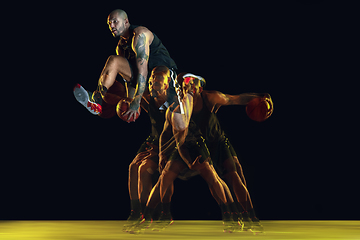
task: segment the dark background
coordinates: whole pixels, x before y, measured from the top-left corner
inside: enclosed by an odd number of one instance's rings
[[[269,92],[274,101],[274,114],[263,123],[253,122],[247,117],[243,106],[230,106],[219,109],[218,117],[239,156],[257,214],[260,219],[360,219],[356,189],[356,164],[358,155],[350,153],[357,145],[351,142],[351,113],[344,114],[338,93],[342,80],[337,57],[344,51],[344,24],[352,22],[351,6],[330,1],[259,1],[249,4],[231,1],[201,4],[194,2],[110,2],[69,5],[52,3],[47,12],[35,16],[31,28],[37,33],[26,37],[19,47],[29,50],[27,67],[21,70],[25,94],[21,98],[21,105],[11,100],[16,118],[6,115],[12,123],[4,150],[4,158],[11,152],[7,166],[2,169],[5,175],[1,219],[126,219],[131,209],[127,186],[128,166],[140,145],[150,133],[150,121],[145,111],[135,123],[128,124],[116,117],[107,120],[91,115],[73,97],[72,88],[77,82],[89,90],[95,90],[99,76],[108,56],[114,54],[118,39],[113,38],[106,24],[107,15],[117,7],[127,11],[131,23],[146,26],[160,38],[179,67],[179,72],[186,71],[203,76],[207,81],[207,89],[232,94],[247,92]],[[176,180],[172,208],[174,219],[221,219],[220,211],[205,182],[198,176],[188,181]]]

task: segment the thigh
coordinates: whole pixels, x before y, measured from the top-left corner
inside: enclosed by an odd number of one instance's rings
[[[102,74],[108,74],[116,72],[117,73],[121,75],[125,81],[130,82],[133,76],[133,71],[131,66],[128,60],[125,58],[121,56],[115,55],[113,55],[109,57],[103,70]]]
[[[214,168],[208,162],[204,162],[204,167],[199,170],[200,174],[206,182],[210,183],[211,182],[216,180],[217,178],[217,174]]]
[[[168,172],[170,171],[176,174],[177,175],[179,175],[183,170],[187,168],[187,166],[183,161],[179,160],[170,160],[172,161],[168,161],[164,169],[164,171]]]

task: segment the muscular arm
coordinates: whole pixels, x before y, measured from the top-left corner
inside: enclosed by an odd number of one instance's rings
[[[146,87],[146,80],[148,73],[148,63],[150,51],[150,41],[153,36],[151,32],[148,30],[144,28],[140,28],[139,30],[135,30],[135,35],[133,40],[132,47],[136,55],[136,65],[138,69],[138,76],[134,76],[137,78],[137,86],[134,98],[135,103],[140,104],[141,99]],[[136,110],[138,109],[134,109],[132,110]]]
[[[269,94],[267,93],[243,93],[238,95],[234,95],[226,94],[216,91],[208,91],[204,92],[206,97],[209,109],[210,109],[215,112],[222,106],[233,105],[246,105],[253,99],[258,97],[262,97],[271,98]]]
[[[135,53],[136,57],[136,66],[138,69],[138,76],[134,76],[137,82],[134,96],[132,92],[129,96],[133,95],[133,99],[130,105],[129,110],[122,116],[128,115],[128,120],[132,118],[136,119],[136,114],[140,115],[139,109],[140,107],[140,102],[145,90],[146,86],[146,81],[148,73],[148,63],[150,51],[150,45],[153,39],[153,34],[147,29],[143,27],[139,27],[134,30],[135,34],[132,43],[132,48]]]

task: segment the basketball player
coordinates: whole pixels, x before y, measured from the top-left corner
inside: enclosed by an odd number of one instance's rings
[[[143,95],[143,101],[141,103],[142,108],[148,113],[151,123],[151,134],[141,146],[136,156],[129,166],[129,177],[128,181],[129,193],[131,201],[131,213],[128,219],[128,223],[124,225],[124,230],[130,230],[134,220],[135,221],[141,217],[149,196],[151,189],[153,197],[152,201],[155,202],[155,207],[160,201],[160,190],[159,185],[153,189],[152,180],[158,169],[158,152],[159,138],[163,128],[165,120],[165,112],[171,103],[169,91],[169,86],[175,81],[175,75],[166,66],[157,66],[152,71],[149,80],[149,91]],[[170,188],[168,195],[166,193],[162,204],[163,210],[163,215],[169,215],[170,213],[169,203],[172,195],[172,188]]]
[[[247,93],[236,95],[223,94],[217,91],[207,91],[203,89],[205,81],[199,77],[187,73],[184,77],[178,77],[179,82],[183,80],[183,86],[187,86],[191,85],[195,89],[193,100],[194,105],[192,119],[200,129],[206,140],[215,168],[219,175],[223,178],[230,188],[238,201],[237,204],[238,210],[243,214],[244,230],[261,231],[263,230],[259,221],[256,217],[248,190],[247,190],[245,178],[240,164],[236,154],[229,140],[222,130],[219,122],[215,114],[221,106],[234,105],[246,105],[254,98],[260,97],[269,99],[270,104],[273,104],[269,94]]]
[[[74,93],[78,101],[93,114],[98,116],[102,111],[102,105],[103,101],[110,103],[117,103],[121,98],[107,91],[114,85],[118,73],[124,79],[127,89],[127,96],[132,98],[129,109],[124,115],[129,119],[140,113],[139,111],[141,99],[145,90],[149,71],[157,66],[163,65],[168,67],[171,71],[175,71],[177,67],[174,61],[170,56],[168,51],[157,36],[147,28],[142,26],[131,25],[125,11],[117,9],[108,14],[107,22],[110,30],[113,36],[120,38],[116,50],[117,55],[113,55],[109,57],[102,72],[98,82],[98,88],[91,96],[84,88],[79,85],[74,89]]]
[[[204,178],[207,183],[214,198],[219,204],[224,213],[223,218],[225,227],[224,231],[232,232],[236,227],[241,229],[242,225],[237,221],[234,223],[231,218],[230,211],[228,208],[228,201],[233,202],[230,192],[225,183],[218,176],[215,170],[212,166],[211,159],[205,143],[197,126],[190,120],[192,112],[192,94],[187,94],[193,90],[184,92],[183,105],[184,114],[179,113],[180,105],[174,108],[170,106],[167,111],[166,116],[166,120],[160,140],[161,152],[158,156],[162,159],[163,163],[167,162],[165,167],[159,166],[163,170],[157,184],[154,188],[160,184],[160,195],[163,202],[165,193],[168,194],[170,187],[172,195],[173,189],[173,182],[177,177],[188,178],[199,173]],[[156,205],[153,199],[153,191],[148,201],[143,220],[136,226],[138,229],[133,231],[139,231],[139,228],[148,228],[152,221],[152,214]],[[164,219],[165,224],[172,224],[172,218]],[[174,150],[175,144],[177,148]],[[165,158],[170,161],[164,160]]]

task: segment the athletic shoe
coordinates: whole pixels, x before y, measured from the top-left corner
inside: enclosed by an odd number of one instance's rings
[[[255,217],[255,218],[250,219],[252,220],[252,225],[250,231],[254,233],[260,233],[264,232],[264,229],[260,221],[260,220]]]
[[[152,219],[148,220],[143,217],[137,221],[135,223],[132,227],[128,228],[128,232],[132,234],[137,234],[144,233],[144,231],[148,229],[151,225],[153,221]]]
[[[83,88],[80,84],[78,84],[74,87],[73,92],[75,97],[78,102],[82,105],[91,113],[95,115],[102,113],[102,109],[101,105],[92,101],[91,100],[90,93]]]
[[[243,231],[250,231],[254,233],[256,233],[263,232],[264,230],[262,225],[259,219],[255,218],[249,219],[251,218],[245,218],[242,220],[244,225],[243,227]]]
[[[137,223],[137,222],[142,220],[142,214],[133,210],[131,210],[131,212],[126,222],[123,227],[123,231],[125,232],[129,232]]]
[[[243,232],[244,224],[239,218],[237,221],[235,220],[234,219],[232,224],[233,226],[233,231],[236,232]]]
[[[235,231],[235,221],[233,221],[232,217],[231,219],[231,214],[228,212],[224,212],[222,217],[223,219],[223,231],[224,233],[228,232],[231,233]]]
[[[168,226],[172,225],[174,221],[173,220],[171,214],[165,214],[162,212],[160,217],[156,222],[155,220],[153,227],[152,225],[152,230],[155,231],[161,231],[165,230]]]

